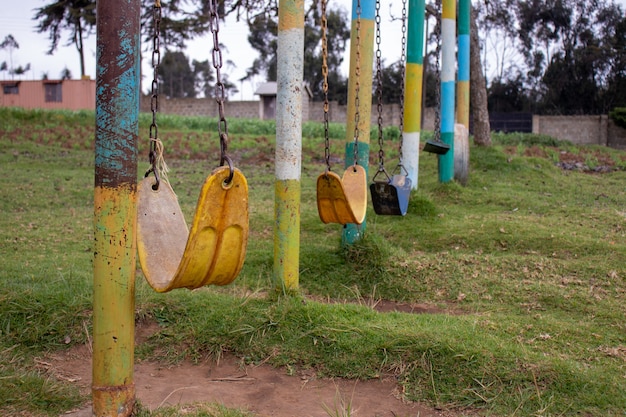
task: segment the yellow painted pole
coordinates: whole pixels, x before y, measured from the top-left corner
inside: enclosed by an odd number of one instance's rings
[[[458,5],[458,71],[457,94],[457,104],[456,117],[457,123],[463,124],[469,132],[470,98],[470,24],[471,0],[459,0]]]
[[[274,281],[276,286],[283,291],[297,290],[299,283],[300,221],[302,133],[302,118],[304,42],[304,0],[280,0],[279,7],[277,81],[275,178],[274,274]]]
[[[402,163],[408,173],[408,177],[411,179],[412,189],[418,189],[419,169],[419,158],[422,112],[422,102],[424,38],[425,0],[409,0],[408,33],[406,57],[404,109],[403,119],[404,131],[402,135],[402,144],[403,158]]]
[[[348,92],[345,163],[345,168],[353,165],[355,160],[368,171],[370,140],[372,86],[375,27],[375,0],[353,0],[350,52],[350,70]],[[366,226],[366,220],[359,226],[352,224],[348,224],[343,228],[342,240],[343,244],[352,244],[361,239]],[[356,129],[358,132],[358,145],[356,155],[354,148],[354,138]],[[357,84],[358,86],[358,106],[357,103]]]
[[[109,0],[97,2],[97,54],[94,219],[93,346],[92,383],[93,415],[97,417],[125,417],[131,415],[135,402],[134,365],[134,329],[136,248],[135,244],[138,114],[139,107],[140,23],[140,0]]]

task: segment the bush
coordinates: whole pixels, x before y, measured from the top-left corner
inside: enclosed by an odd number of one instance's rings
[[[623,128],[626,128],[626,108],[622,107],[620,108],[616,108],[612,111],[609,113],[609,117],[619,126]]]

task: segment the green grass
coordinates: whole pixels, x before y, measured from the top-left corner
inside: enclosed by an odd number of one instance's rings
[[[365,240],[341,249],[341,228],[320,223],[315,204],[315,179],[324,169],[320,124],[309,123],[304,128],[301,220],[300,293],[285,298],[273,291],[273,163],[274,135],[272,122],[230,120],[231,149],[250,184],[250,237],[244,270],[232,286],[158,294],[151,291],[139,273],[137,289],[137,320],[157,321],[160,330],[137,348],[137,357],[171,362],[200,360],[229,351],[251,362],[264,361],[290,370],[311,367],[321,376],[373,379],[382,373],[395,374],[408,399],[425,402],[446,409],[469,409],[477,415],[556,416],[560,415],[621,416],[626,408],[626,323],[626,190],[625,153],[609,149],[592,149],[614,160],[618,170],[600,175],[561,170],[554,164],[565,150],[597,165],[600,160],[588,156],[591,149],[532,135],[495,135],[491,148],[471,147],[469,185],[438,184],[436,157],[421,154],[419,190],[413,192],[406,218],[376,216],[369,208]],[[93,113],[52,112],[0,109],[0,209],[0,366],[0,414],[56,416],[89,400],[70,384],[54,378],[38,367],[36,357],[87,342],[91,331],[93,184]],[[163,116],[159,126],[164,141],[176,138],[180,145],[170,144],[170,178],[187,219],[191,218],[201,182],[216,162],[215,127],[207,119]],[[380,300],[432,306],[434,314],[379,313],[368,307]],[[208,404],[188,405],[190,416],[244,416],[245,412]],[[145,155],[149,118],[142,114],[139,177],[147,167]],[[334,155],[342,152],[343,126],[333,126],[332,143]],[[168,416],[183,412],[176,408],[149,411],[138,407],[137,416]],[[349,412],[349,404],[326,404],[329,415]],[[544,151],[544,156],[526,156],[528,147]],[[200,156],[187,152],[194,143]],[[393,161],[395,150],[389,149],[388,161]]]

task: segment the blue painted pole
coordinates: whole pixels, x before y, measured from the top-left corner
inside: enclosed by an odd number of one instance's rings
[[[126,417],[132,414],[135,402],[134,367],[134,339],[136,240],[137,147],[140,82],[140,0],[108,0],[97,2],[97,48],[94,225],[93,351],[92,380],[93,415],[97,417]]]
[[[450,146],[449,150],[446,154],[438,156],[439,160],[438,172],[440,183],[446,183],[452,181],[454,177],[454,138],[455,106],[456,38],[456,0],[443,0],[442,7],[442,23],[441,21],[442,47],[441,90],[441,140]]]

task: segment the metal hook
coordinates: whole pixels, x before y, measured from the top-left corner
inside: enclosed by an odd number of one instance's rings
[[[155,191],[159,190],[160,182],[159,174],[157,169],[155,169],[156,159],[156,152],[152,150],[149,153],[149,158],[151,166],[146,172],[144,176],[144,178],[149,176],[151,174],[149,173],[154,173],[156,183],[152,185],[152,189]]]
[[[223,154],[222,157],[221,165],[224,166],[224,162],[226,162],[229,168],[229,177],[224,181],[223,185],[226,187],[230,186],[233,180],[234,174],[234,165],[231,158],[227,155]]]

